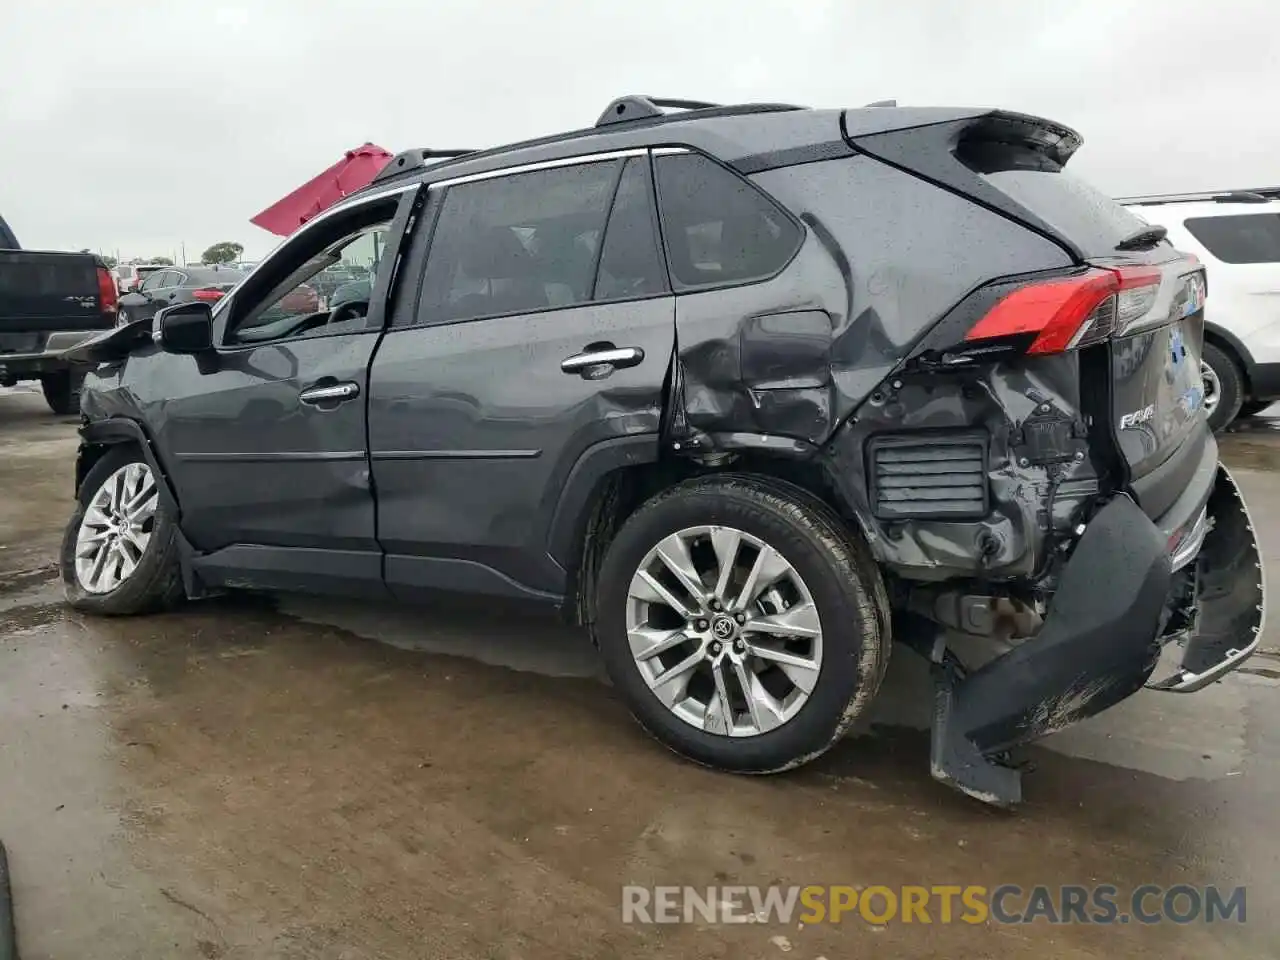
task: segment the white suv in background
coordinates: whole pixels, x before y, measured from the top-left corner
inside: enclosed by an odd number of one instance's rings
[[[1122,198],[1118,201],[1150,223],[1166,227],[1171,244],[1200,258],[1207,268],[1209,296],[1206,305],[1206,326],[1204,355],[1205,404],[1213,430],[1221,430],[1238,416],[1252,416],[1280,398],[1280,186],[1209,193]]]

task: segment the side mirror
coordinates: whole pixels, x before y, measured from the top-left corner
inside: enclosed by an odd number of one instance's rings
[[[191,301],[164,308],[157,314],[160,347],[167,352],[178,354],[199,354],[213,351],[213,334],[212,311],[208,303],[200,301]]]

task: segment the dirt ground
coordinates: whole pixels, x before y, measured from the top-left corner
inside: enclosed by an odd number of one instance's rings
[[[18,389],[0,398],[0,707],[0,837],[9,849],[22,957],[44,958],[612,958],[849,958],[869,955],[930,958],[1275,957],[1280,935],[1276,815],[1280,786],[1277,632],[1246,670],[1192,697],[1145,693],[1032,749],[1025,804],[1013,813],[990,810],[934,783],[927,772],[927,677],[914,655],[898,651],[872,725],[794,775],[758,779],[724,776],[681,762],[644,736],[603,681],[587,638],[524,612],[461,608],[404,610],[312,599],[212,601],[151,619],[89,620],[66,610],[49,568],[70,503],[75,423],[51,417],[39,397]],[[1246,885],[1246,923],[1072,926],[915,923],[625,925],[621,919],[622,885],[997,884]],[[1273,572],[1280,544],[1280,421],[1258,420],[1223,443],[1249,498]]]

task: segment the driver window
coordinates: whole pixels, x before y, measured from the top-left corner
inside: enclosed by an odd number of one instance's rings
[[[385,247],[390,218],[346,232],[338,237],[317,235],[312,249],[300,250],[280,265],[275,272],[287,271],[256,304],[235,320],[226,337],[227,344],[247,344],[302,337],[355,332],[365,329],[365,318],[378,265]]]

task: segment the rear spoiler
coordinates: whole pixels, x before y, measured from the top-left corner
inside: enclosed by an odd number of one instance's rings
[[[849,118],[856,111],[847,111],[842,123],[846,140],[854,149],[958,194],[1020,223],[1059,246],[1079,263],[1084,261],[1086,253],[1054,227],[992,185],[982,175],[984,164],[997,150],[1025,150],[1035,163],[1063,167],[1083,144],[1083,137],[1071,128],[1040,117],[1008,111],[993,110],[943,118],[932,123],[859,134]]]

